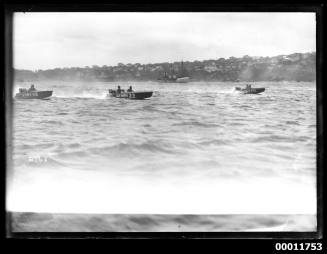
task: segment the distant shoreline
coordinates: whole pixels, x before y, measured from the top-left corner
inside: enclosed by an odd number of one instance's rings
[[[240,58],[231,57],[227,59],[223,58],[209,60],[188,62],[183,62],[183,68],[192,81],[217,82],[247,82],[270,81],[274,82],[285,81],[316,81],[316,52],[309,53],[296,53],[288,55],[281,55],[273,57],[256,57],[244,56]],[[116,66],[98,66],[96,65],[83,67],[59,68],[44,70],[14,70],[14,79],[18,81],[25,80],[29,82],[45,80],[89,81],[120,82],[126,82],[130,80],[144,82],[150,81],[155,82],[165,73],[177,75],[181,67],[181,62],[168,63],[144,64],[137,63],[133,64],[126,64],[120,63]]]

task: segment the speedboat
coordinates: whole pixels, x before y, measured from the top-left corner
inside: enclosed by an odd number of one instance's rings
[[[35,90],[33,91],[29,91],[25,88],[19,88],[19,92],[17,94],[16,92],[15,98],[18,99],[44,99],[52,96],[53,91],[39,91]]]
[[[252,88],[251,86],[247,86],[246,88],[235,87],[235,90],[243,93],[244,94],[257,94],[261,93],[265,91],[265,88]]]
[[[152,96],[153,92],[151,91],[144,91],[134,92],[136,91],[128,92],[128,91],[126,92],[122,89],[120,93],[116,92],[118,91],[116,90],[109,89],[109,92],[108,96],[119,98],[123,98],[130,99],[140,100],[144,99],[149,98]]]

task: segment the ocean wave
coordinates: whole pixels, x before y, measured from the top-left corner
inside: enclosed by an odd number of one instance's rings
[[[47,143],[31,144],[20,144],[16,145],[16,148],[19,150],[24,151],[40,149],[45,149],[50,148],[55,146],[55,144],[51,142],[52,143]]]
[[[220,125],[218,124],[205,122],[195,121],[184,121],[180,123],[174,123],[173,126],[190,126],[205,127],[209,127],[207,128],[214,127],[219,127]]]
[[[161,112],[164,111],[159,109],[153,105],[144,105],[142,108],[142,110],[151,112],[154,111]]]
[[[39,123],[42,123],[48,124],[59,125],[63,125],[65,124],[61,121],[57,120],[44,120]]]
[[[134,144],[120,143],[115,145],[102,147],[91,148],[88,150],[92,153],[99,154],[112,154],[116,155],[117,154],[120,156],[127,156],[134,155],[146,152],[151,153],[160,153],[173,154],[177,152],[173,150],[174,146],[167,144],[162,143],[164,142],[158,142],[152,141],[154,142],[146,142],[138,144]]]
[[[308,138],[309,137],[302,136],[298,137],[290,136],[272,135],[268,135],[270,136],[263,136],[251,139],[251,142],[255,143],[259,142],[298,142],[296,141],[302,142],[307,140]]]
[[[300,125],[298,121],[286,121],[285,123],[288,125]]]
[[[88,151],[86,150],[80,150],[78,151],[70,151],[60,152],[58,153],[58,157],[61,159],[71,159],[82,158],[89,155]]]
[[[70,147],[68,148],[76,148],[81,147],[81,144],[79,143],[72,143],[66,146]]]
[[[221,139],[214,139],[212,140],[206,141],[202,141],[198,143],[199,145],[203,146],[218,145],[218,146],[221,145],[225,145],[230,143],[226,141]]]
[[[101,156],[107,158],[109,157],[118,158],[116,157],[123,158],[134,156],[139,156],[147,154],[156,154],[160,153],[165,154],[175,154],[179,152],[176,147],[162,142],[154,143],[156,142],[143,142],[145,143],[136,144],[120,143],[113,145],[108,146],[88,147],[83,148],[81,144],[74,143],[61,148],[56,150],[56,155],[59,160],[73,160],[88,157],[93,155],[97,156]],[[78,150],[74,149],[78,147]]]

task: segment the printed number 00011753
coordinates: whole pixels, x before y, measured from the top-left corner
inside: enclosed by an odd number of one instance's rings
[[[284,251],[286,250],[291,251],[289,250],[297,251],[297,250],[301,251],[305,250],[310,251],[321,251],[322,249],[322,243],[276,243],[275,245],[275,249],[279,251]]]

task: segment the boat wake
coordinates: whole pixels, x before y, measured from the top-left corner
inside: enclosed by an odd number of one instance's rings
[[[242,92],[241,91],[236,89],[236,87],[233,87],[230,91],[230,93],[235,94],[241,94]]]
[[[105,92],[101,92],[97,93],[93,92],[83,91],[80,93],[61,93],[55,92],[53,96],[53,97],[60,98],[77,98],[94,99],[106,99],[107,97],[107,93]]]

